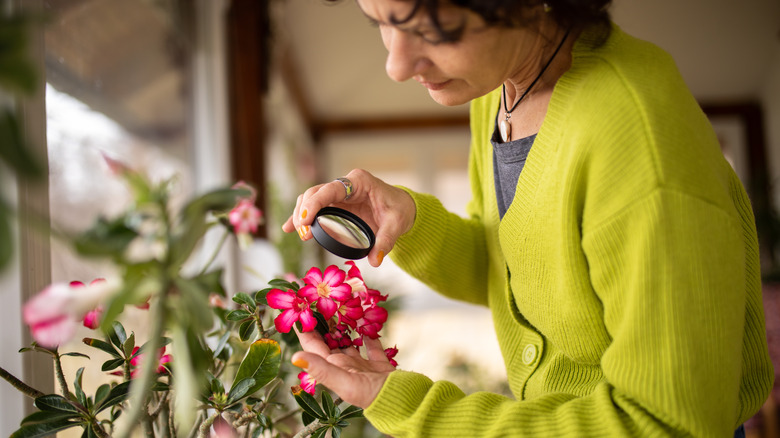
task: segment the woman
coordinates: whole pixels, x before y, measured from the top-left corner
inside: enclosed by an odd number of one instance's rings
[[[358,169],[344,179],[313,187],[300,196],[294,213],[282,228],[309,240],[313,214],[328,204],[349,209],[368,221],[378,239],[367,260],[376,267],[389,252],[400,267],[449,297],[490,306],[514,399],[485,392],[466,396],[452,384],[390,367],[378,342],[366,341],[367,360],[354,350],[330,351],[316,334],[300,334],[304,351],[295,354],[292,361],[350,403],[366,408],[365,415],[380,431],[395,436],[575,436],[687,435],[709,437],[745,434],[740,425],[757,411],[767,397],[774,377],[765,339],[756,234],[750,204],[740,182],[723,157],[711,127],[668,56],[655,46],[628,36],[608,20],[606,0],[495,1],[357,0],[358,6],[379,28],[388,53],[386,71],[396,81],[415,79],[425,86],[434,100],[446,106],[471,102],[470,178],[473,196],[466,219],[447,212],[434,197],[389,185]]]

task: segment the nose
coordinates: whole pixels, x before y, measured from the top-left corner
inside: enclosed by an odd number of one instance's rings
[[[397,82],[402,82],[407,80],[422,72],[431,63],[425,56],[414,37],[406,32],[393,28],[387,30],[384,40],[388,53],[386,64],[386,71],[388,76],[393,80]]]

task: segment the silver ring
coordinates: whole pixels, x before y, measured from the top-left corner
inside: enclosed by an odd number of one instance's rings
[[[344,187],[346,191],[346,195],[344,199],[344,201],[348,200],[352,195],[354,191],[352,183],[348,178],[344,177],[340,177],[333,180],[340,182]]]

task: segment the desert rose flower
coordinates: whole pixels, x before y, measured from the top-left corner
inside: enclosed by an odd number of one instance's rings
[[[23,320],[30,327],[33,338],[40,345],[47,348],[54,348],[70,340],[75,333],[77,327],[84,319],[88,312],[95,310],[99,304],[112,296],[119,288],[116,283],[105,281],[93,281],[90,285],[57,283],[50,285],[24,304],[23,309]]]
[[[346,301],[352,297],[352,287],[344,281],[346,277],[346,273],[334,265],[330,265],[325,269],[324,274],[318,267],[312,267],[303,278],[306,285],[300,289],[299,294],[307,299],[311,302],[316,302],[317,309],[323,316],[326,320],[331,318],[336,312],[338,308],[337,301]]]
[[[285,291],[278,289],[273,289],[267,294],[266,298],[268,305],[272,308],[284,311],[274,319],[274,323],[277,330],[282,333],[288,333],[296,321],[300,321],[304,332],[312,331],[316,327],[317,321],[310,307],[310,302],[298,292],[297,294],[291,290]]]
[[[393,346],[395,347],[388,348],[384,350],[386,356],[393,367],[397,367],[399,365],[398,364],[394,359],[398,352],[397,346]]]
[[[312,395],[315,395],[316,381],[307,372],[303,371],[298,374],[298,378],[300,379],[301,383],[300,387],[306,392]]]
[[[262,212],[255,206],[253,201],[247,199],[243,199],[228,213],[228,219],[233,228],[242,249],[247,248],[251,242],[251,234],[256,233],[262,220]]]

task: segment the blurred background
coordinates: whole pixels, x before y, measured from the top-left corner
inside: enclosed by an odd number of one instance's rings
[[[37,97],[13,103],[25,117],[25,131],[38,153],[48,161],[48,185],[32,186],[5,178],[2,193],[49,214],[53,223],[70,230],[86,229],[99,215],[110,216],[131,202],[124,185],[110,177],[102,157],[103,153],[159,178],[177,176],[176,197],[182,201],[197,193],[241,179],[257,187],[266,224],[247,251],[229,246],[220,256],[230,292],[258,290],[270,279],[291,272],[301,276],[308,267],[343,263],[294,235],[282,235],[280,225],[292,211],[297,194],[309,186],[363,168],[392,183],[435,194],[453,211],[464,215],[470,192],[466,171],[469,136],[466,106],[449,108],[436,105],[418,83],[393,83],[384,73],[385,51],[378,33],[350,0],[331,5],[319,0],[0,0],[3,14],[23,8],[46,17],[42,25],[32,29],[31,52],[42,74]],[[614,0],[613,20],[629,33],[657,44],[672,54],[690,88],[712,120],[726,154],[747,187],[754,205],[764,250],[766,316],[773,355],[780,340],[780,314],[774,277],[777,234],[774,217],[780,198],[775,182],[780,178],[780,4],[775,0],[687,0]],[[506,393],[503,365],[487,310],[443,299],[386,261],[378,270],[359,262],[367,284],[393,297],[391,317],[383,335],[386,346],[399,346],[399,367],[455,382],[467,392],[482,390]],[[31,341],[20,319],[20,304],[52,281],[85,281],[111,275],[111,265],[80,260],[55,242],[35,238],[22,222],[17,231],[19,250],[11,267],[0,273],[0,365],[39,387],[53,386],[48,359],[15,353]],[[0,433],[8,435],[31,407],[15,390],[0,382]],[[778,437],[777,393],[748,427],[750,437]],[[144,314],[131,308],[124,317],[133,322],[143,322]],[[137,337],[143,338],[143,324],[134,324]],[[97,370],[92,382],[104,378]]]

